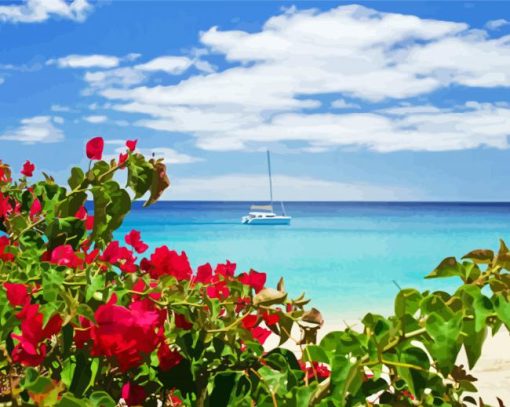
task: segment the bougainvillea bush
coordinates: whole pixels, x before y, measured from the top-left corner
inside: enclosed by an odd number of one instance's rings
[[[236,270],[236,265],[228,260],[218,265],[203,264],[193,271],[185,253],[179,253],[164,245],[151,252],[136,229],[116,241],[113,234],[128,213],[133,200],[146,197],[145,206],[155,203],[169,185],[164,162],[136,153],[136,140],[127,140],[125,152],[109,162],[102,160],[104,141],[99,136],[87,142],[88,169],[72,168],[67,187],[58,185],[51,176],[43,173],[43,180],[34,181],[35,165],[27,161],[18,174],[0,161],[0,400],[14,405],[65,406],[196,406],[289,406],[426,405],[457,406],[477,403],[475,378],[455,362],[462,347],[466,351],[470,369],[476,364],[488,332],[510,327],[510,252],[502,242],[499,252],[476,250],[460,262],[451,257],[443,261],[428,277],[460,277],[463,285],[453,294],[403,289],[396,296],[394,316],[366,315],[361,329],[351,328],[326,334],[319,343],[316,335],[324,320],[317,309],[305,309],[309,301],[302,295],[293,299],[287,295],[282,279],[276,288],[266,287],[266,274],[251,270]],[[119,172],[126,173],[128,183],[124,186],[114,179]]]

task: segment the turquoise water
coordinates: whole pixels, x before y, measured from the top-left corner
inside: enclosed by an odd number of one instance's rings
[[[368,311],[387,312],[392,309],[392,300],[397,290],[395,282],[402,287],[414,286],[423,289],[443,289],[455,287],[456,280],[426,280],[422,279],[444,258],[451,255],[460,256],[475,248],[497,248],[499,238],[510,238],[510,204],[462,203],[287,203],[286,210],[293,217],[292,226],[247,226],[240,223],[241,216],[245,215],[249,207],[249,203],[227,202],[161,202],[150,208],[134,207],[118,236],[134,228],[142,231],[142,237],[152,248],[165,243],[173,249],[186,251],[194,268],[205,262],[218,263],[228,259],[237,263],[239,273],[250,268],[268,273],[268,283],[274,287],[280,276],[284,277],[289,293],[296,296],[304,291],[312,300],[312,304],[323,312],[327,318],[358,318]]]

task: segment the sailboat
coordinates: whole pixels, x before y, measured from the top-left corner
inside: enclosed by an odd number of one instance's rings
[[[242,223],[250,225],[289,225],[291,221],[291,216],[286,215],[283,203],[281,201],[282,215],[277,215],[273,209],[273,191],[272,184],[271,163],[269,150],[267,150],[267,159],[269,182],[270,204],[266,205],[252,205],[248,214],[248,215],[242,217]]]

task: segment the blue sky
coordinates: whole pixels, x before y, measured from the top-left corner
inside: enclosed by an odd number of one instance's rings
[[[220,2],[122,1],[104,2],[49,0],[34,0],[26,2],[1,2],[0,13],[0,158],[18,168],[26,158],[62,181],[74,163],[86,164],[83,152],[86,140],[100,134],[107,140],[106,155],[116,155],[122,139],[138,138],[140,150],[166,158],[173,186],[166,199],[264,199],[267,195],[264,150],[272,150],[277,198],[292,200],[510,200],[510,189],[505,187],[510,167],[509,137],[510,133],[510,4],[503,2],[324,2]]]

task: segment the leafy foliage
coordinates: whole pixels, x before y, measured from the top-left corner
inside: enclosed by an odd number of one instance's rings
[[[486,337],[510,326],[510,252],[502,241],[499,251],[475,250],[460,260],[447,257],[427,278],[457,277],[463,283],[455,293],[419,291],[407,288],[396,295],[394,313],[391,317],[368,313],[362,320],[363,328],[327,333],[319,343],[316,336],[324,321],[319,310],[305,308],[309,300],[302,295],[293,299],[286,293],[282,279],[276,288],[265,287],[266,275],[252,270],[236,275],[236,265],[228,261],[213,267],[207,263],[192,271],[185,253],[178,253],[162,245],[149,254],[138,230],[130,232],[121,243],[112,237],[131,208],[132,200],[148,195],[147,205],[153,204],[170,184],[163,162],[135,153],[136,141],[127,141],[127,151],[109,163],[101,160],[104,142],[96,137],[87,146],[87,156],[94,161],[87,171],[73,167],[66,189],[47,176],[35,183],[28,182],[36,167],[25,162],[20,180],[13,181],[10,167],[0,162],[0,376],[2,380],[0,401],[9,401],[14,405],[65,406],[116,406],[121,398],[126,405],[267,406],[337,406],[390,405],[459,406],[476,404],[475,378],[455,362],[460,351],[465,348],[470,370],[479,360]],[[127,171],[127,185],[123,187],[114,178],[119,171]],[[93,214],[84,209],[87,197],[93,198]],[[263,344],[272,336],[274,348]]]

